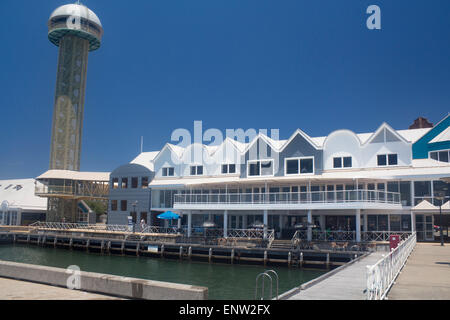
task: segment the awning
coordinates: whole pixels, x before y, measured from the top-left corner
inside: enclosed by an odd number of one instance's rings
[[[37,180],[50,179],[63,179],[68,180],[89,181],[101,181],[108,182],[110,174],[109,172],[84,172],[65,170],[49,170],[40,176],[36,178]]]

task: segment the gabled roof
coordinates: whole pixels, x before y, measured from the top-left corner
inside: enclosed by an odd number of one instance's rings
[[[435,211],[439,208],[433,205],[429,202],[426,200],[424,200],[419,203],[419,204],[412,208],[414,209],[411,210],[420,211]]]
[[[382,131],[383,130],[387,130],[390,132],[401,141],[402,141],[405,143],[409,143],[404,137],[397,133],[397,131],[395,130],[385,122],[383,122],[381,126],[376,130],[364,144],[363,146],[365,146],[371,143]]]
[[[130,162],[130,164],[138,164],[143,166],[147,168],[152,171],[154,170],[154,165],[153,161],[155,158],[159,153],[159,151],[154,151],[150,152],[144,152],[140,153],[137,157]]]
[[[321,149],[321,146],[317,145],[315,141],[308,135],[300,129],[297,129],[285,143],[280,150],[280,152],[284,150],[292,141],[297,135],[299,135],[309,142],[314,148],[318,150]]]
[[[264,140],[272,149],[273,150],[277,152],[280,152],[279,143],[275,143],[275,141],[264,134],[260,132],[259,132],[257,136],[248,144],[243,152],[244,154],[260,139]]]
[[[448,127],[438,135],[432,139],[429,143],[435,143],[439,142],[450,141],[450,127]]]

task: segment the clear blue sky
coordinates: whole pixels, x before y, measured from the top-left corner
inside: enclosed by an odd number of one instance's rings
[[[89,61],[81,162],[81,171],[109,171],[132,160],[139,153],[140,137],[144,135],[144,151],[159,150],[168,141],[173,130],[177,128],[193,129],[193,120],[202,120],[204,128],[255,128],[280,129],[280,138],[287,138],[299,127],[311,136],[324,136],[337,129],[348,128],[358,133],[372,131],[385,121],[396,129],[405,129],[420,115],[435,123],[450,111],[450,0],[398,0],[394,1],[336,0],[307,1],[295,0],[145,0],[84,0],[85,4],[99,15],[105,30],[102,47],[89,55]],[[47,39],[47,19],[55,8],[71,1],[57,0],[0,0],[0,101],[1,113],[0,158],[0,179],[36,177],[48,169],[49,162],[51,127],[56,76],[57,50]],[[381,7],[382,29],[371,31],[366,28],[366,8],[373,3]]]

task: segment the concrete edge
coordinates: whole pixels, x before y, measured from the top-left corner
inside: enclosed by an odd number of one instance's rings
[[[143,279],[80,271],[72,271],[66,269],[36,265],[12,262],[0,260],[0,277],[49,285],[59,287],[68,288],[68,283],[77,284],[77,290],[111,296],[132,299],[165,300],[204,300],[208,299],[208,288],[204,287]],[[74,276],[79,276],[78,281]]]
[[[279,296],[279,300],[286,300],[293,296],[294,295],[300,293],[301,290],[305,290],[317,284],[326,279],[339,272],[353,264],[368,256],[368,255],[372,253],[366,253],[362,255],[355,259],[350,261],[344,265],[343,265],[324,274],[303,284],[288,291]]]

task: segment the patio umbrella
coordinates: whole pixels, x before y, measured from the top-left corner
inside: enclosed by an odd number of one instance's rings
[[[171,211],[167,211],[157,216],[157,218],[161,219],[170,220],[171,220],[171,223],[170,223],[172,226],[172,220],[175,219],[179,219],[180,217],[179,215]]]
[[[179,215],[171,211],[167,211],[157,216],[157,218],[162,219],[170,220],[175,219],[179,219],[180,217]]]

